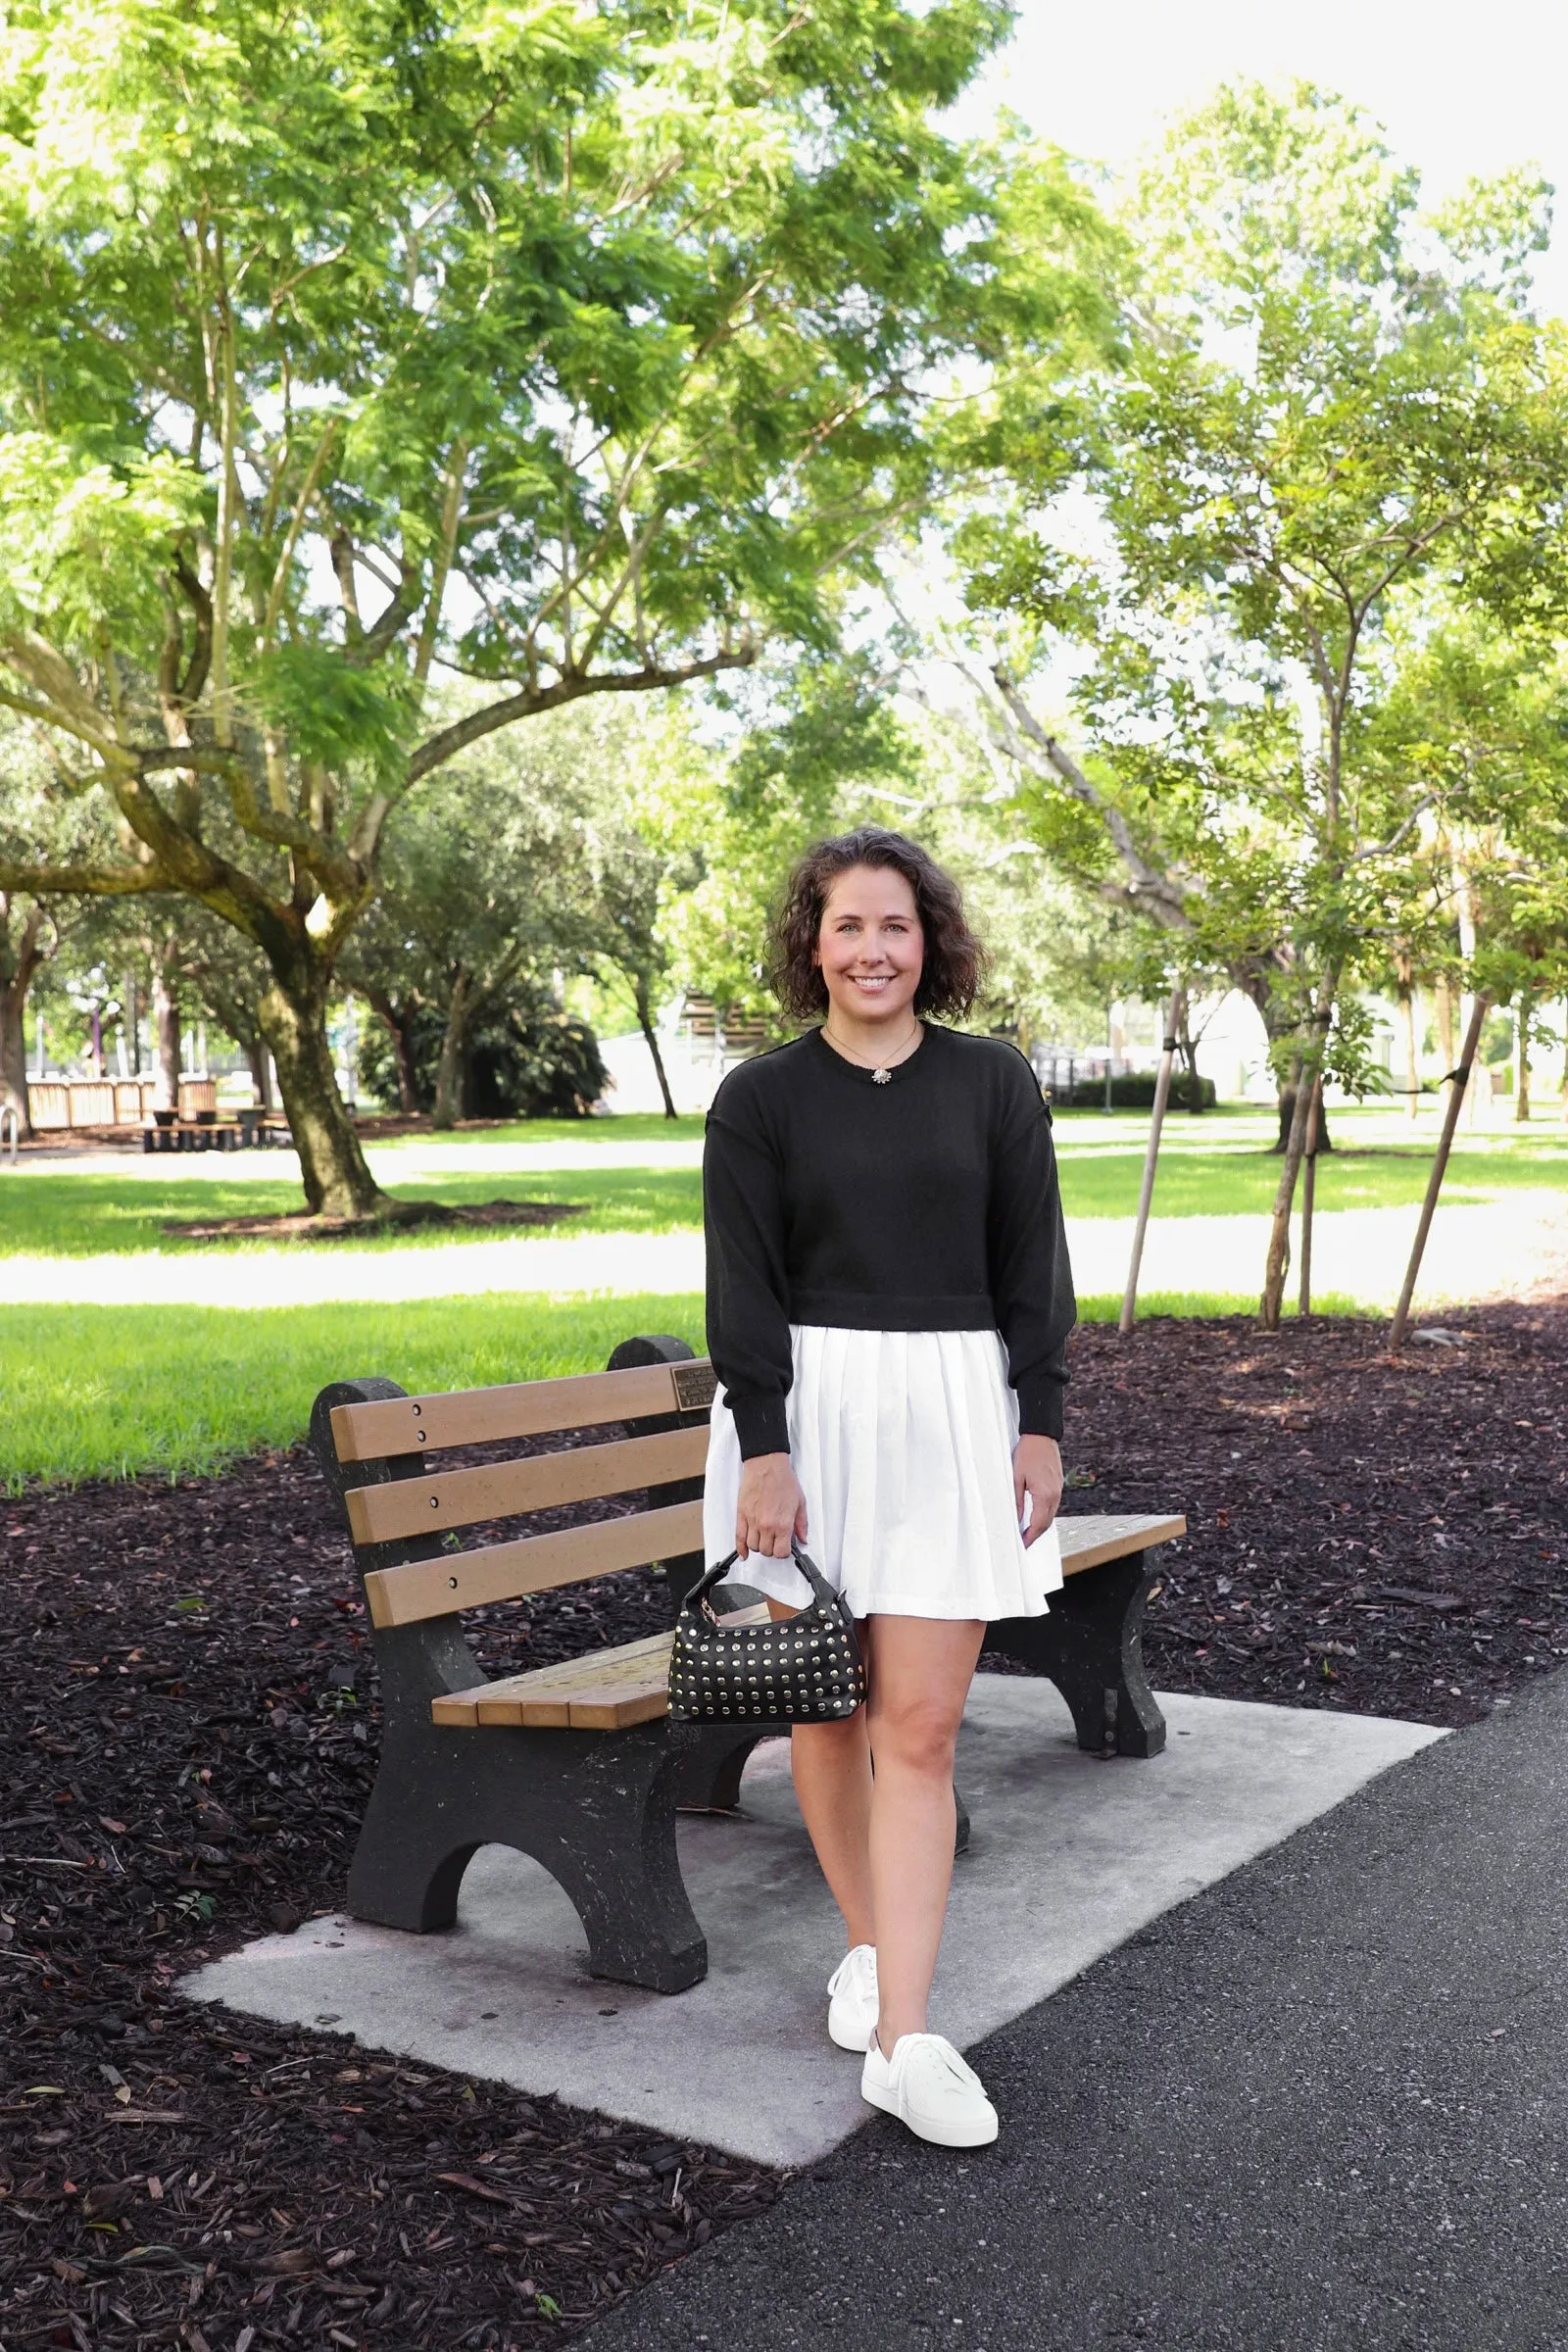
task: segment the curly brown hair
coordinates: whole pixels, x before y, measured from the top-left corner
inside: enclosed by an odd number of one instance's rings
[[[785,898],[771,921],[769,981],[785,1012],[804,1023],[821,1016],[828,1006],[827,989],[815,956],[825,906],[834,880],[855,866],[889,868],[903,874],[913,894],[924,942],[924,964],[912,1005],[916,1015],[962,1016],[970,1011],[986,968],[986,952],[966,921],[959,887],[920,845],[898,832],[875,825],[813,843],[794,868]]]

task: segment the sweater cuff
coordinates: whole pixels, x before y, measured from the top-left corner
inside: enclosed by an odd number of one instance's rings
[[[1027,1376],[1017,1387],[1020,1434],[1039,1434],[1059,1441],[1063,1434],[1064,1419],[1063,1402],[1064,1382],[1046,1375]]]
[[[732,1391],[725,1397],[736,1427],[743,1461],[770,1453],[789,1453],[789,1443],[786,1400],[782,1394],[736,1396]]]

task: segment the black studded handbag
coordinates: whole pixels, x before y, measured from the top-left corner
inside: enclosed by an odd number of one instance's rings
[[[668,1716],[677,1722],[824,1722],[848,1718],[866,1697],[865,1668],[849,1606],[797,1543],[792,1540],[793,1560],[813,1589],[814,1600],[795,1617],[763,1624],[723,1625],[716,1616],[708,1597],[735,1565],[737,1552],[708,1570],[687,1595],[677,1617],[669,1674]]]

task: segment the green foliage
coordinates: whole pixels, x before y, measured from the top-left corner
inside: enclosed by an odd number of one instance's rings
[[[1142,270],[1142,326],[1107,396],[1088,476],[1110,539],[1092,604],[1049,509],[1056,477],[1015,466],[1004,503],[955,533],[975,628],[999,663],[1021,811],[1053,862],[1087,891],[1119,899],[1147,927],[1145,982],[1223,972],[1259,1005],[1283,1070],[1304,1054],[1353,1086],[1369,1080],[1364,1024],[1348,992],[1450,918],[1451,863],[1438,824],[1422,824],[1424,779],[1379,742],[1400,603],[1452,581],[1454,594],[1514,625],[1562,608],[1554,550],[1568,444],[1560,351],[1523,309],[1521,265],[1542,235],[1541,190],[1519,179],[1472,191],[1438,223],[1419,216],[1417,184],[1356,110],[1304,85],[1282,95],[1246,83],[1226,90],[1175,126],[1125,216]],[[1089,640],[1069,690],[1081,752],[1070,775],[1005,695],[1088,618]]]
[[[1124,1072],[1111,1075],[1109,1100],[1112,1109],[1152,1108],[1156,1083],[1154,1073]],[[1068,1106],[1095,1108],[1104,1105],[1105,1080],[1086,1076],[1078,1080],[1063,1100]],[[1187,1070],[1175,1070],[1172,1075],[1168,1100],[1173,1109],[1191,1109],[1193,1101],[1193,1082]],[[1198,1101],[1201,1109],[1213,1109],[1217,1099],[1213,1080],[1200,1077],[1198,1083]]]
[[[323,0],[309,16],[171,0],[24,0],[0,28],[0,694],[47,732],[67,764],[60,791],[101,790],[118,829],[105,855],[62,869],[39,839],[0,865],[0,886],[188,895],[264,951],[275,991],[263,1004],[316,1204],[371,1207],[374,1195],[321,1059],[293,1042],[318,1033],[338,956],[376,893],[382,833],[412,788],[483,736],[592,694],[650,690],[746,667],[770,637],[824,651],[886,531],[982,460],[1001,376],[1054,385],[1103,329],[1106,234],[1090,196],[1010,131],[996,143],[955,140],[941,122],[1007,30],[1002,0],[830,0],[805,13],[774,0],[511,8],[450,0],[412,19],[400,0]],[[442,663],[482,690],[455,716],[429,700]]]
[[[534,1118],[584,1117],[605,1091],[609,1076],[591,1027],[542,995],[533,994],[493,1005],[466,1036],[460,1110],[464,1118]],[[419,1109],[433,1106],[445,1022],[434,1008],[420,1008],[412,1021],[413,1061]],[[361,1036],[359,1067],[362,1084],[383,1103],[398,1102],[398,1074],[392,1043],[383,1024],[368,1023]]]
[[[918,751],[898,717],[885,682],[868,657],[833,656],[768,664],[730,706],[742,724],[726,763],[693,758],[644,782],[632,801],[635,822],[666,866],[674,887],[665,891],[662,922],[676,979],[726,1006],[772,1015],[776,1009],[765,980],[766,927],[794,863],[814,839],[863,821],[899,821],[881,795],[907,781],[920,764]]]

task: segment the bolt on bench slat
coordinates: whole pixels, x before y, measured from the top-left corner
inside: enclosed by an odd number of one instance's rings
[[[678,1411],[706,1409],[714,1395],[711,1367],[703,1360],[676,1364],[659,1363],[618,1371],[332,1407],[329,1418],[339,1462],[368,1461],[453,1446],[499,1441]]]
[[[697,1550],[702,1546],[703,1505],[695,1501],[433,1559],[365,1573],[364,1584],[371,1621],[379,1629],[416,1623]]]
[[[610,1443],[552,1454],[351,1490],[345,1497],[355,1544],[381,1543],[429,1531],[436,1532],[704,1474],[710,1429],[704,1424],[666,1434]]]

